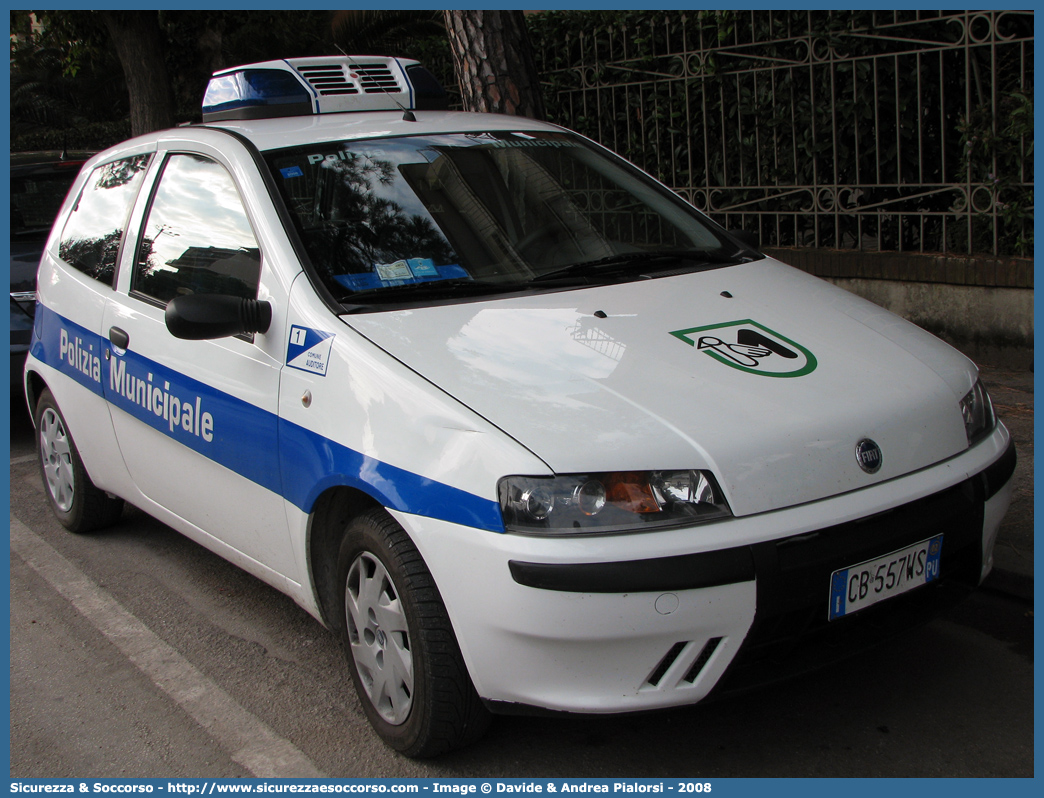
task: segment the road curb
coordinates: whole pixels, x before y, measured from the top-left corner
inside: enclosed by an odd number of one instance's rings
[[[1034,595],[1033,575],[1007,569],[999,569],[995,567],[987,577],[982,586],[987,589],[1003,593],[1022,600],[1032,602]]]

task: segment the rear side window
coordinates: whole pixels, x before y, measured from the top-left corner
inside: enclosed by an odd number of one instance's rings
[[[150,155],[140,155],[99,166],[93,170],[63,230],[59,248],[59,257],[72,267],[98,280],[112,284],[120,245],[129,214],[150,159]]]
[[[229,173],[217,162],[197,155],[175,154],[168,158],[153,198],[136,260],[131,289],[134,293],[164,304],[176,296],[195,293],[220,294],[249,298],[256,296],[260,275],[261,260],[260,251],[238,192]]]

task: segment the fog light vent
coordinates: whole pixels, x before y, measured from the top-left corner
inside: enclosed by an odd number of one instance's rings
[[[662,659],[648,679],[647,684],[657,687],[669,668],[673,665],[688,643],[683,642],[679,642],[674,644]]]
[[[682,681],[690,684],[694,683],[697,678],[710,659],[723,638],[718,637],[709,639],[685,676]]]

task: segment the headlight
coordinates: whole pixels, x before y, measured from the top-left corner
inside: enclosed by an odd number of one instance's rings
[[[959,402],[965,425],[969,445],[976,443],[988,434],[995,425],[995,418],[991,400],[985,387],[981,380],[977,380],[972,390]]]
[[[498,486],[500,504],[507,531],[526,534],[559,535],[640,531],[705,522],[730,516],[731,512],[713,478],[707,471],[678,471],[592,473],[547,477],[512,476],[503,478]]]

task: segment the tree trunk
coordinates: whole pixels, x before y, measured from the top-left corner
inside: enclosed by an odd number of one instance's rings
[[[447,31],[454,60],[455,71],[466,110],[517,115],[540,119],[545,117],[542,92],[522,11],[457,10],[444,12]]]
[[[163,46],[157,11],[103,11],[101,14],[122,67],[128,88],[132,134],[136,136],[156,130],[172,127],[174,123],[172,92],[163,55]]]

